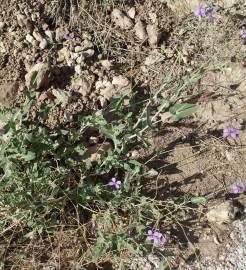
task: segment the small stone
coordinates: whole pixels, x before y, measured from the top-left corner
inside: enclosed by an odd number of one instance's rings
[[[93,56],[95,52],[93,49],[89,49],[87,50],[82,52],[83,57],[85,58],[89,58]]]
[[[3,30],[4,26],[5,28],[5,23],[4,22],[0,22],[0,30]]]
[[[85,39],[82,43],[81,46],[83,51],[84,50],[89,49],[89,48],[93,48],[94,46],[94,45],[89,39]]]
[[[105,59],[106,60],[101,60],[100,62],[103,67],[107,70],[110,70],[112,66],[112,64],[109,60]]]
[[[76,65],[75,68],[75,74],[76,72],[79,76],[81,74],[82,70],[80,65]]]
[[[36,74],[36,81],[35,79],[36,88],[37,90],[47,88],[49,85],[52,79],[52,75],[51,70],[49,64],[40,62],[33,66],[26,75],[25,77],[26,83],[26,85],[28,88],[33,87],[32,82],[34,74]]]
[[[146,40],[148,36],[147,33],[146,28],[144,24],[140,19],[136,24],[134,28],[136,36],[141,40]]]
[[[120,10],[115,8],[112,12],[111,15],[112,20],[115,24],[117,26],[121,28],[122,29],[128,30],[132,28],[133,26],[132,20],[128,17]]]
[[[29,34],[26,35],[26,40],[30,43],[32,44],[34,40],[33,36]]]
[[[3,42],[1,40],[0,42],[0,52],[2,53],[6,53],[7,51],[5,46]]]
[[[130,84],[129,80],[125,77],[121,75],[117,76],[114,76],[112,82],[113,85],[116,85],[122,87],[128,86]]]
[[[76,63],[80,64],[84,62],[84,57],[83,56],[79,56],[76,60]]]
[[[49,40],[53,42],[54,36],[53,38],[54,35],[52,31],[48,30],[47,31],[46,29],[45,34],[49,39]]]
[[[235,219],[236,213],[238,213],[239,210],[235,207],[233,205],[231,201],[227,201],[217,205],[210,209],[206,215],[207,218],[209,222],[212,222],[220,224],[226,223],[230,223],[231,222]]]
[[[76,46],[74,50],[76,52],[80,52],[84,49],[80,46]]]
[[[147,28],[146,28],[149,39],[148,38],[149,44],[150,46],[155,47],[158,45],[160,38],[160,34],[158,29],[156,25],[147,25]]]
[[[10,82],[1,84],[0,87],[0,107],[6,107],[8,108],[12,106],[16,96],[18,88],[18,84],[15,80],[14,82]]]
[[[136,14],[136,10],[135,7],[133,7],[129,9],[127,13],[130,18],[133,19],[134,19]]]
[[[35,31],[34,30],[32,34],[33,36],[37,41],[41,42],[43,38],[41,34],[39,32]]]
[[[42,39],[42,40],[39,45],[39,46],[41,49],[45,49],[48,45],[48,43],[46,39]]]

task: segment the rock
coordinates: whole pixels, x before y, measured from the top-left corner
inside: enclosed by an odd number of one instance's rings
[[[26,40],[30,43],[32,44],[34,40],[33,36],[29,34],[26,35]]]
[[[10,82],[1,84],[0,87],[0,107],[4,107],[8,108],[12,106],[16,96],[19,84],[18,86],[18,84],[15,80],[14,82]]]
[[[209,210],[208,211],[206,215],[208,221],[212,223],[216,223],[221,224],[226,223],[230,223],[235,219],[236,215],[239,211],[240,210],[232,205],[234,204],[230,201],[227,201],[213,207]]]
[[[124,14],[123,12],[118,9],[115,8],[112,12],[111,15],[112,20],[115,24],[117,26],[121,28],[122,29],[128,30],[132,28],[133,27],[133,23],[131,19]]]
[[[76,63],[79,64],[83,63],[84,61],[84,56],[80,56],[76,59]]]
[[[76,46],[74,51],[77,53],[78,52],[84,51],[82,50],[84,49],[80,46]]]
[[[41,49],[45,49],[48,45],[48,41],[46,39],[42,39],[42,40],[39,45],[39,46]]]
[[[61,104],[63,108],[64,107],[68,104],[68,103],[71,97],[71,93],[70,92],[66,92],[62,90],[58,89],[54,89],[53,88],[52,93],[56,98],[55,103],[57,104]]]
[[[66,28],[65,30],[63,27],[60,27],[56,29],[55,32],[55,40],[58,42],[60,42],[64,40],[64,35],[67,34]]]
[[[82,52],[82,56],[85,58],[89,58],[93,56],[95,52],[93,49],[89,49],[87,50]]]
[[[53,32],[49,30],[47,30],[46,29],[45,34],[49,39],[52,43],[54,39],[53,35],[54,36]]]
[[[111,144],[107,142],[105,142],[101,144],[94,145],[88,148],[84,155],[81,158],[84,160],[89,158],[92,162],[96,162],[100,160],[101,156],[111,148]]]
[[[76,65],[75,68],[75,74],[76,72],[79,76],[81,74],[82,70],[80,65]]]
[[[4,26],[5,28],[5,23],[4,22],[0,22],[0,30],[3,30]]]
[[[129,85],[130,84],[129,80],[125,77],[121,75],[117,76],[114,76],[112,82],[113,85],[116,85],[122,88],[123,87],[125,87]]]
[[[238,3],[239,5],[239,0],[218,0],[217,3],[218,1],[218,5],[219,5],[226,9],[229,8],[233,7],[234,5]]]
[[[47,88],[49,85],[52,79],[52,75],[50,67],[48,64],[40,62],[33,66],[26,75],[25,77],[26,83],[26,85],[29,89],[29,87],[33,87],[32,83],[32,79],[35,73],[36,73],[36,89],[40,89]]]
[[[17,17],[17,21],[20,27],[22,27],[26,26],[26,20],[27,20],[25,16],[21,14],[18,14]]]
[[[147,25],[147,28],[146,28],[148,36],[149,45],[153,47],[156,47],[158,45],[160,38],[160,34],[158,29],[156,25]]]
[[[65,60],[68,62],[70,60],[70,56],[71,54],[67,47],[64,47],[60,50],[59,50],[57,54],[58,54],[58,55],[57,61],[59,62],[63,62]]]
[[[110,61],[106,59],[104,60],[100,60],[101,65],[107,70],[110,70],[112,66],[112,65],[111,61]]]
[[[79,77],[75,79],[74,80],[72,83],[72,89],[77,92],[81,94],[84,97],[88,96],[90,94],[92,86],[93,81],[93,77],[91,81],[88,80],[80,77]]]
[[[94,45],[89,39],[86,39],[82,42],[81,46],[83,51],[84,50],[89,49],[94,47]]]
[[[144,62],[144,63],[146,66],[150,66],[162,61],[163,59],[164,61],[164,56],[156,49],[155,49],[151,51],[149,55],[150,56],[147,56]]]
[[[134,29],[135,31],[136,36],[141,40],[146,40],[148,36],[147,33],[146,28],[144,24],[140,19],[135,25]]]
[[[202,0],[201,1],[197,0],[181,0],[183,1],[177,0],[162,0],[162,2],[166,2],[167,6],[176,14],[185,15],[189,14],[195,10],[196,8],[206,2]],[[228,0],[224,0],[226,1]]]
[[[3,42],[1,40],[0,42],[0,52],[4,54],[5,53],[7,52],[6,48]]]
[[[129,9],[127,13],[128,16],[132,19],[134,19],[136,14],[136,10],[135,7],[133,7]]]
[[[43,39],[42,35],[38,32],[37,31],[33,31],[32,36],[33,34],[33,36],[37,41],[41,42]]]

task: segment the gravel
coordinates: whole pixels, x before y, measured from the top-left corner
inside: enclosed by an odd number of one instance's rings
[[[223,245],[225,248],[223,253],[221,253],[217,259],[211,259],[211,257],[207,257],[201,258],[201,260],[193,265],[180,265],[178,269],[181,270],[221,270],[246,270],[246,219],[244,220],[237,220],[232,223],[232,229],[229,237],[227,241]]]

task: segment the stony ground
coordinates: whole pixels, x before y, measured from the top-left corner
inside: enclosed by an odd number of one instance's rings
[[[0,11],[0,107],[18,106],[23,100],[23,90],[32,84],[32,74],[36,71],[37,77],[38,100],[30,112],[30,119],[41,121],[37,114],[44,104],[57,104],[49,112],[48,119],[43,124],[53,129],[65,123],[72,123],[75,116],[93,114],[103,107],[119,93],[129,95],[136,90],[141,97],[147,97],[159,88],[164,77],[170,74],[183,79],[189,74],[200,77],[194,84],[187,86],[181,96],[181,100],[189,100],[199,105],[198,110],[195,115],[186,121],[176,124],[169,122],[166,114],[160,119],[163,125],[148,136],[153,148],[159,145],[166,145],[166,152],[158,164],[152,164],[153,168],[161,164],[166,172],[153,183],[146,183],[146,193],[154,193],[159,199],[187,193],[197,196],[204,196],[210,200],[206,212],[216,207],[221,207],[215,211],[226,213],[222,218],[200,217],[204,209],[198,208],[196,216],[174,229],[170,229],[169,234],[173,239],[166,247],[168,255],[171,259],[170,269],[204,269],[219,270],[246,269],[245,252],[246,238],[245,234],[246,226],[244,218],[245,193],[238,197],[228,197],[233,182],[240,178],[246,183],[246,131],[246,46],[243,42],[241,36],[246,29],[246,4],[244,0],[227,0],[215,1],[215,5],[219,7],[214,16],[214,23],[210,25],[206,19],[196,17],[193,12],[199,3],[193,0],[189,1],[150,0],[146,1],[75,1],[24,1],[10,0],[1,2]],[[228,126],[240,128],[240,137],[238,141],[227,142],[222,139],[222,129]],[[158,269],[158,256],[143,259],[140,266],[138,261],[133,263],[132,269]],[[128,155],[142,160],[149,156],[145,149],[132,149]],[[97,138],[93,143],[98,152]],[[168,91],[174,91],[172,85]]]

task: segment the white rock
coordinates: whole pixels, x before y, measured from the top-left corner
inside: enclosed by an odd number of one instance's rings
[[[157,49],[152,50],[149,55],[150,56],[147,56],[144,63],[146,66],[150,66],[159,62],[163,60],[164,58],[164,56],[160,53],[159,52]]]
[[[109,70],[111,69],[112,65],[111,61],[110,61],[106,59],[104,60],[100,60],[101,65],[106,69]]]
[[[127,13],[130,18],[133,19],[134,19],[136,14],[136,10],[135,7],[133,7],[129,9]]]
[[[136,24],[134,28],[136,36],[141,40],[146,40],[148,36],[147,33],[146,28],[144,24],[140,19]]]
[[[89,49],[87,50],[82,52],[83,57],[85,58],[89,58],[93,56],[95,52],[93,49]]]
[[[20,14],[18,14],[17,17],[17,21],[20,27],[24,27],[26,24],[26,17],[24,15]]]
[[[46,29],[45,34],[49,39],[49,40],[53,42],[54,38],[54,33],[52,31],[48,30],[47,31]]]
[[[206,215],[207,218],[209,222],[212,222],[220,224],[225,223],[229,223],[235,219],[235,216],[237,212],[236,209],[235,210],[231,201],[227,201],[217,205],[210,209]]]
[[[89,48],[93,48],[94,46],[94,45],[89,39],[85,39],[82,43],[81,46],[83,51],[84,50],[89,49]]]
[[[3,42],[1,40],[0,43],[0,52],[2,53],[6,53],[6,51],[7,51],[5,46]]]
[[[76,46],[74,50],[75,52],[79,52],[83,51],[83,48],[80,46]]]
[[[118,9],[115,8],[112,12],[111,15],[112,20],[116,25],[117,26],[121,28],[122,29],[123,29],[127,30],[132,28],[133,27],[133,23],[131,19],[125,15],[124,14],[123,12]]]
[[[68,47],[63,47],[62,49],[58,51],[58,56],[57,61],[59,62],[63,62],[64,60],[69,61],[71,53],[70,52],[67,48]]]
[[[32,44],[34,40],[33,36],[29,34],[26,35],[26,40],[30,43]]]
[[[112,82],[113,85],[116,85],[121,87],[125,87],[129,85],[130,83],[128,79],[128,78],[125,77],[121,75],[117,76],[114,76]]]
[[[45,49],[48,45],[48,41],[46,39],[42,39],[42,40],[39,45],[39,46],[41,49]]]
[[[0,30],[2,30],[4,28],[5,24],[4,22],[0,22]]]
[[[157,46],[160,39],[160,34],[156,25],[147,25],[146,31],[147,29],[149,45],[153,47]]]
[[[79,56],[76,60],[76,63],[80,64],[84,62],[84,57],[83,56]]]
[[[41,34],[39,32],[35,31],[34,30],[32,34],[33,36],[37,41],[41,42],[43,38]]]
[[[36,73],[36,81],[35,79],[36,85],[36,89],[38,89],[47,88],[51,81],[52,77],[52,75],[50,67],[47,63],[44,63],[40,62],[33,66],[26,75],[25,77],[26,83],[27,88],[32,87],[32,80],[35,73]]]
[[[79,76],[81,74],[82,70],[80,65],[76,65],[75,67],[75,71]]]

